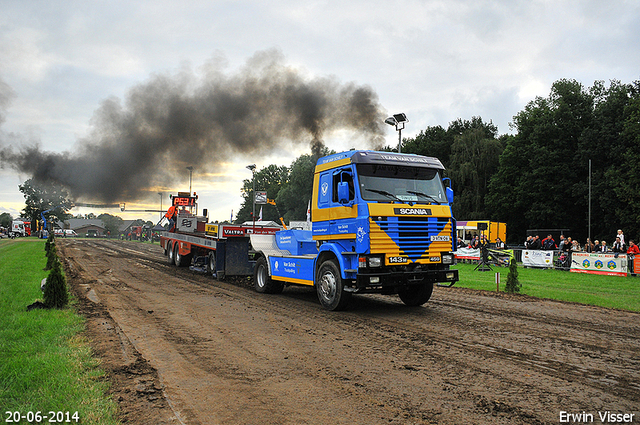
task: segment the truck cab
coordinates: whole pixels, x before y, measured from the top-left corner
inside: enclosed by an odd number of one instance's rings
[[[13,236],[17,236],[24,237],[28,236],[31,232],[28,232],[24,222],[20,220],[13,220],[11,229],[10,234],[13,234]]]
[[[420,305],[429,300],[435,283],[451,286],[458,280],[457,270],[449,270],[454,261],[456,223],[452,216],[453,191],[444,185],[442,175],[444,168],[438,159],[416,155],[358,150],[353,150],[332,155],[319,159],[315,168],[313,192],[311,201],[312,231],[296,230],[277,232],[275,236],[252,236],[252,244],[262,258],[256,263],[255,278],[256,289],[261,292],[279,292],[285,284],[303,284],[315,286],[322,305],[330,311],[345,308],[352,293],[398,294],[406,305]]]

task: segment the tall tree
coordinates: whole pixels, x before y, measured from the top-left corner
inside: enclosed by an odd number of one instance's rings
[[[511,241],[521,239],[527,229],[542,228],[569,228],[574,238],[583,242],[589,233],[588,211],[589,207],[588,187],[590,159],[592,164],[592,203],[591,232],[592,238],[613,238],[617,227],[637,228],[632,219],[634,206],[626,188],[634,186],[633,175],[626,174],[626,170],[634,169],[634,150],[637,146],[638,127],[634,126],[633,99],[637,98],[638,84],[630,85],[612,81],[609,87],[598,81],[588,89],[575,80],[559,80],[552,85],[550,94],[547,98],[537,97],[513,118],[517,134],[509,140],[500,160],[499,170],[491,180],[487,202],[492,212],[501,220],[509,224]],[[626,211],[621,217],[620,211]]]
[[[312,197],[313,185],[313,180],[316,161],[312,155],[302,155],[293,162],[290,168],[289,178],[279,192],[276,201],[279,207],[280,211],[284,216],[285,221],[298,220],[305,220],[307,208]],[[323,155],[328,154],[325,151]]]
[[[45,216],[48,222],[53,218],[63,221],[72,216],[65,211],[71,209],[71,203],[68,199],[68,192],[61,186],[51,182],[41,182],[30,179],[18,187],[25,197],[25,207],[23,211],[24,216],[30,219],[32,229],[36,229],[36,222],[41,219],[41,213],[48,211]]]
[[[113,237],[119,235],[121,226],[124,220],[121,217],[112,215],[107,213],[104,213],[97,216],[97,218],[101,220],[105,227],[105,231]]]
[[[443,175],[451,178],[455,194],[454,211],[454,216],[460,219],[489,219],[485,206],[485,200],[489,180],[496,171],[499,163],[499,157],[506,143],[504,138],[497,139],[497,127],[490,122],[484,122],[481,117],[472,117],[471,120],[458,119],[451,122],[446,130],[439,126],[429,127],[419,133],[416,137],[403,140],[403,152],[435,157],[441,160],[446,169]]]
[[[640,81],[636,81],[630,89],[630,99],[623,112],[624,117],[620,139],[621,144],[624,150],[619,154],[618,161],[610,166],[607,175],[610,179],[615,197],[615,208],[616,222],[620,228],[624,229],[628,239],[634,239],[637,243],[640,236],[640,181]],[[607,230],[613,233],[613,228]]]
[[[428,127],[422,131],[414,138],[409,138],[403,139],[402,148],[403,152],[438,158],[445,166],[449,163],[449,159],[451,152],[451,146],[453,142],[453,138],[454,134],[449,132],[439,125]]]
[[[9,213],[5,212],[1,214],[0,215],[0,226],[5,227],[11,227],[13,219],[11,215]]]
[[[453,207],[454,216],[469,220],[490,218],[485,208],[485,200],[489,180],[496,171],[499,164],[499,157],[503,149],[502,143],[489,134],[481,127],[464,129],[454,140],[449,168],[449,175],[454,186],[456,197]]]
[[[277,166],[273,164],[255,172],[255,191],[267,191],[267,197],[275,200],[282,185],[288,181],[289,175],[289,169],[285,166]],[[252,220],[253,198],[254,200],[253,185],[253,179],[245,179],[243,182],[242,195],[244,199],[243,203],[237,214],[235,222],[240,223]],[[256,205],[256,219],[257,221],[261,206],[263,211],[263,221],[280,221],[274,206],[265,203],[265,205]]]

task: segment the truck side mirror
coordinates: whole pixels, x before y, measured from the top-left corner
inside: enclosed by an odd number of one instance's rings
[[[450,187],[446,187],[446,193],[447,199],[449,204],[453,204],[454,197],[454,193],[452,189]]]
[[[337,185],[338,202],[341,204],[345,204],[349,202],[349,187],[347,182],[339,182]]]

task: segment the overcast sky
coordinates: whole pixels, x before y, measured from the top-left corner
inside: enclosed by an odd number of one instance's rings
[[[5,146],[38,143],[44,152],[75,152],[77,140],[87,136],[95,112],[107,98],[125,99],[131,89],[161,74],[175,75],[186,69],[196,76],[212,63],[230,76],[258,52],[277,50],[285,63],[309,78],[335,77],[340,83],[371,87],[386,113],[405,112],[410,120],[402,136],[411,137],[428,126],[440,125],[446,128],[453,119],[478,116],[497,125],[501,134],[509,132],[509,122],[534,96],[548,96],[551,83],[562,78],[576,79],[589,88],[595,80],[631,82],[640,77],[640,1],[466,1],[462,0],[426,1],[214,1],[28,1],[0,0],[0,141]],[[194,190],[200,189],[201,206],[210,208],[212,219],[224,219],[240,207],[239,187],[250,174],[243,166],[254,162],[260,168],[274,161],[285,166],[307,149],[301,147],[265,157],[236,159],[205,178],[194,172]],[[6,167],[0,171],[0,211],[18,215],[24,200],[17,186],[29,177]],[[335,150],[354,148],[351,137],[334,133],[324,141]],[[386,125],[388,145],[397,143],[397,132]],[[167,191],[184,186],[187,171]]]

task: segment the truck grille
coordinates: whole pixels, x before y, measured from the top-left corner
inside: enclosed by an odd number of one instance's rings
[[[431,236],[446,235],[451,238],[451,222],[449,218],[426,217],[382,217],[377,220],[371,220],[370,233],[370,241],[371,253],[384,253],[388,255],[405,255],[414,261],[422,257],[428,257],[432,253],[437,256],[442,252],[448,252],[452,250],[452,241],[431,241]]]

